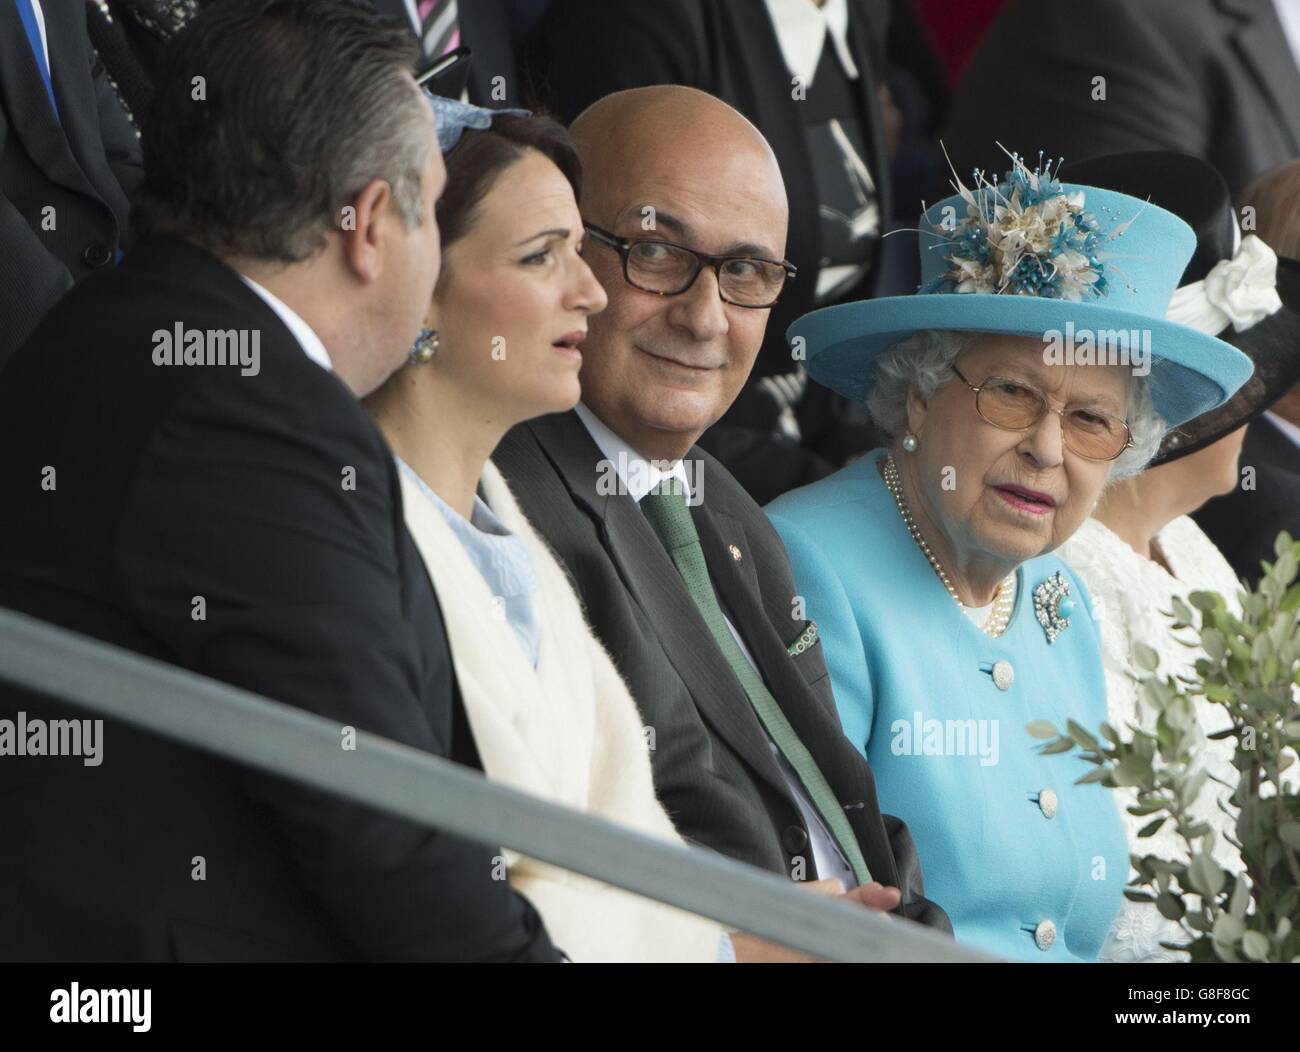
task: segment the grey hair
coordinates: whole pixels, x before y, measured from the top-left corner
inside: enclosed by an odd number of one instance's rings
[[[432,110],[410,73],[418,47],[404,21],[377,18],[373,6],[364,0],[262,0],[258,3],[210,5],[168,44],[142,137],[145,177],[133,200],[132,223],[140,235],[156,230],[178,234],[221,255],[293,263],[314,256],[346,219],[343,210],[367,184],[382,179],[391,188],[393,206],[408,231],[426,222],[422,199],[422,173],[437,145]]]
[[[350,150],[340,166],[333,191],[336,201],[346,201],[375,179],[387,179],[392,190],[394,205],[408,231],[421,226],[426,218],[422,196],[423,171],[432,152],[440,148],[435,134],[429,134],[431,119],[428,105],[419,89],[409,90],[409,85],[396,82],[385,85],[386,91],[376,92],[370,115],[363,118]]]
[[[877,361],[875,379],[867,399],[867,407],[873,421],[894,438],[907,429],[907,400],[909,389],[914,386],[922,398],[928,399],[938,387],[954,376],[952,368],[956,360],[982,333],[921,329],[883,353]],[[1129,387],[1127,417],[1133,444],[1118,457],[1112,466],[1108,482],[1139,473],[1155,455],[1168,428],[1153,406],[1146,377],[1136,377]]]

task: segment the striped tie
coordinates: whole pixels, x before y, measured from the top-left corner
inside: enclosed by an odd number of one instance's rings
[[[457,48],[461,42],[458,21],[457,0],[422,0],[417,7],[421,22],[422,51],[426,59],[436,59]]]

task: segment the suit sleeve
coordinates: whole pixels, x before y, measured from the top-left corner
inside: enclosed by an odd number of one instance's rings
[[[364,730],[443,756],[450,754],[454,682],[444,639],[418,639],[403,611],[399,555],[400,499],[384,445],[341,391],[329,391],[337,403],[300,406],[307,398],[265,403],[249,378],[206,377],[176,404],[146,449],[125,499],[114,569],[116,587],[139,622],[191,669],[335,721]],[[250,771],[245,784],[281,834],[299,881],[365,958],[376,960],[552,960],[557,956],[531,904],[491,876],[495,852],[284,780]],[[342,414],[339,428],[320,427],[333,414]],[[342,482],[350,469],[356,472],[354,490]]]
[[[1129,0],[1077,0],[1071,3],[1045,3],[1040,0],[1012,0],[1003,10],[964,75],[942,136],[958,174],[965,178],[976,164],[999,172],[1009,162],[995,144],[1020,152],[1033,165],[1041,149],[1046,158],[1063,157],[1069,161],[1126,151],[1163,148],[1203,156],[1208,148],[1204,93],[1179,53],[1184,42],[1169,38],[1170,27],[1153,26],[1149,11]]]

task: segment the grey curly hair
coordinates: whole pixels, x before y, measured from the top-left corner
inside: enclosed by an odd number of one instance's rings
[[[867,407],[874,421],[891,436],[902,434],[907,426],[906,406],[909,387],[915,385],[922,397],[927,398],[942,384],[953,377],[952,367],[957,358],[981,335],[977,333],[924,330],[913,334],[884,353],[877,362],[875,380],[867,400]],[[1125,450],[1115,461],[1109,477],[1113,481],[1139,473],[1155,455],[1168,427],[1155,410],[1145,377],[1136,377],[1130,386],[1126,419],[1132,435],[1133,447]]]

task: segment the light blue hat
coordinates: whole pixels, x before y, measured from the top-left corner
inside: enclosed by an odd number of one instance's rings
[[[435,116],[437,138],[441,152],[445,155],[457,144],[466,129],[484,130],[490,127],[493,118],[501,116],[528,117],[532,112],[525,109],[491,109],[463,102],[425,91],[425,96]]]
[[[1197,244],[1194,232],[1181,218],[1148,202],[1112,191],[1054,181],[1050,168],[1032,172],[1014,157],[1015,168],[1002,183],[991,184],[977,174],[974,191],[958,183],[959,193],[927,209],[920,222],[921,288],[916,294],[856,302],[816,310],[795,321],[786,332],[791,344],[802,338],[808,373],[817,381],[855,401],[864,400],[873,383],[877,357],[917,330],[994,332],[1054,339],[1091,333],[1096,342],[1136,336],[1135,350],[1149,346],[1149,390],[1156,409],[1171,428],[1223,404],[1251,377],[1252,361],[1223,340],[1166,320],[1165,311]]]

